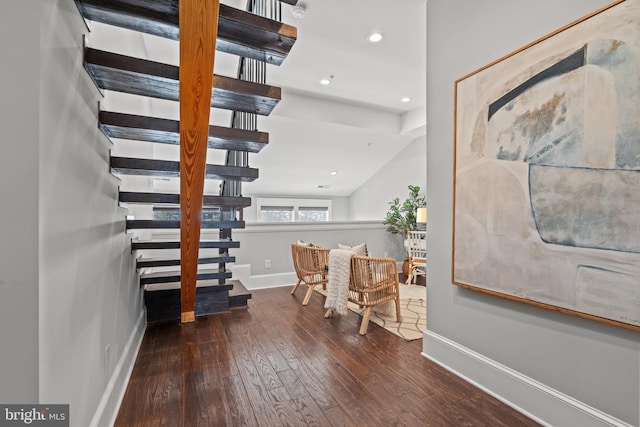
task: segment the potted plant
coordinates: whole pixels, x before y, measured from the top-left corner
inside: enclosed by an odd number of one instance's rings
[[[408,231],[417,229],[417,212],[418,208],[426,206],[426,196],[420,193],[420,186],[408,185],[409,194],[408,198],[401,203],[398,196],[388,203],[390,206],[383,223],[387,226],[387,231],[391,233],[400,235],[404,242]],[[403,264],[403,274],[406,267]],[[408,264],[408,260],[405,260],[405,264]]]
[[[399,234],[404,238],[409,230],[417,230],[417,225],[416,221],[418,208],[426,206],[426,197],[420,193],[420,186],[408,185],[409,197],[401,203],[398,197],[389,202],[390,207],[383,224],[387,225],[387,231],[393,234]]]

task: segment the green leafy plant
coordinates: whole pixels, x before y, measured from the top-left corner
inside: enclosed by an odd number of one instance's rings
[[[404,238],[409,230],[417,230],[416,218],[417,220],[417,208],[426,206],[426,196],[420,193],[420,186],[408,185],[409,197],[401,203],[399,198],[397,197],[387,204],[391,205],[383,223],[387,226],[387,231],[393,234],[399,234]]]

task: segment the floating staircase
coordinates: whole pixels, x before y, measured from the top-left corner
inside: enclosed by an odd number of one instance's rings
[[[220,239],[199,241],[199,248],[195,310],[196,317],[246,306],[251,295],[238,280],[234,280],[226,265],[237,260],[228,251],[241,245],[232,239],[232,230],[245,227],[241,212],[252,201],[241,194],[241,182],[249,182],[258,178],[258,169],[248,167],[248,153],[259,153],[269,142],[269,135],[255,129],[255,115],[269,115],[282,97],[280,88],[249,80],[243,70],[247,59],[260,62],[259,69],[264,71],[264,64],[280,65],[286,58],[296,40],[297,33],[294,27],[279,22],[280,6],[275,0],[249,0],[246,12],[220,3],[219,10],[216,50],[239,56],[239,72],[237,77],[214,75],[210,107],[233,111],[231,127],[209,126],[208,149],[227,150],[226,164],[206,164],[205,179],[222,181],[220,194],[204,194],[203,207],[218,209],[220,218],[213,220],[202,220],[201,229],[219,230]],[[85,47],[84,68],[99,89],[173,101],[179,101],[180,68],[176,66],[92,48]],[[140,285],[143,289],[148,322],[180,320],[181,316],[180,283],[181,279],[179,251],[182,243],[177,240],[142,239],[137,236],[132,239],[132,250],[137,256],[136,265],[140,272]],[[175,40],[179,39],[179,0],[75,0],[81,15],[88,20]],[[108,138],[176,145],[180,144],[180,121],[121,112],[102,110],[98,116],[98,127]],[[180,177],[180,162],[152,159],[112,156],[110,160],[111,173],[119,176]],[[177,208],[180,203],[180,193],[120,191],[118,200],[121,205],[148,205]],[[126,219],[126,229],[135,234],[157,230],[180,229],[180,220]],[[271,9],[278,11],[272,19],[254,14],[257,1],[271,2]],[[280,0],[294,6],[298,0]],[[214,255],[206,251],[218,251]]]

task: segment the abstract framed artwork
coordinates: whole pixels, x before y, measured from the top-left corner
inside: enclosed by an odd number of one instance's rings
[[[452,282],[456,285],[640,331],[640,0],[618,0],[460,79],[455,82],[455,129]]]

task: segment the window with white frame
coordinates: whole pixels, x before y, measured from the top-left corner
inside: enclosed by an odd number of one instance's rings
[[[298,209],[298,221],[303,222],[315,222],[328,221],[328,214],[329,212],[328,207],[306,207],[300,206]]]
[[[290,222],[294,220],[294,206],[268,206],[264,205],[260,207],[259,216],[259,222]]]
[[[299,199],[277,198],[259,198],[256,200],[257,210],[257,222],[322,222],[331,220],[331,200],[327,199]]]
[[[153,206],[153,220],[180,220],[181,216],[181,212],[179,207],[165,207]],[[220,220],[220,212],[219,208],[202,208],[202,220]]]

